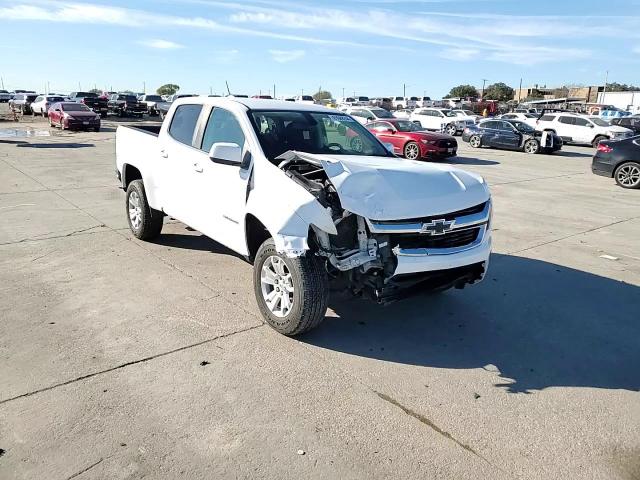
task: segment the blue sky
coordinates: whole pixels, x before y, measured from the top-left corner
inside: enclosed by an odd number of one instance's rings
[[[481,86],[483,78],[490,83],[501,81],[516,87],[522,77],[524,85],[601,84],[608,69],[610,81],[640,84],[640,0],[535,0],[527,3],[520,0],[237,0],[150,0],[67,2],[40,0],[0,0],[2,25],[0,74],[7,89],[26,88],[42,91],[48,81],[52,91],[66,93],[79,87],[142,90],[144,81],[148,92],[167,82],[180,84],[182,93],[225,93],[225,79],[234,93],[270,93],[275,83],[277,96],[311,93],[321,86],[339,97],[344,93],[374,96],[402,95],[403,84],[407,84],[407,95],[430,95],[433,99],[444,96],[452,86],[465,83]]]

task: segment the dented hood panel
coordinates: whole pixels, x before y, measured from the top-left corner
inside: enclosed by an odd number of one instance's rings
[[[313,155],[304,153],[298,155],[322,166],[338,192],[342,206],[347,210],[372,220],[395,220],[442,214],[467,208],[487,201],[491,195],[482,177],[447,165],[413,161],[395,157],[390,157]]]

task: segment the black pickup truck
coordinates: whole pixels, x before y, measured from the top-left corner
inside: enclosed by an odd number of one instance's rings
[[[109,112],[116,114],[122,117],[128,115],[136,115],[142,118],[142,117],[147,111],[147,106],[145,103],[139,102],[135,94],[126,94],[121,93],[117,94],[114,94],[109,97],[108,104],[108,108]]]
[[[107,100],[99,97],[97,93],[89,92],[83,92],[72,92],[68,97],[68,101],[70,101],[84,104],[96,113],[106,116],[108,110],[107,105]]]

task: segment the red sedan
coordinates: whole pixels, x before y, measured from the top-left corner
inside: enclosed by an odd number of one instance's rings
[[[51,127],[59,126],[62,130],[69,129],[79,129],[99,131],[101,123],[100,116],[85,105],[80,103],[70,102],[59,102],[52,105],[48,111],[49,123]]]
[[[437,157],[450,157],[456,155],[458,146],[455,138],[449,135],[425,131],[422,127],[408,120],[396,119],[387,119],[368,123],[366,127],[383,143],[389,143],[393,145],[395,153],[408,159],[415,160]]]

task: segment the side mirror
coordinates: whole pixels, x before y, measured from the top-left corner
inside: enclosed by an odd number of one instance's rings
[[[392,128],[390,128],[386,130],[385,133],[391,134],[395,134],[396,132],[397,131]]]
[[[384,147],[391,153],[394,153],[394,148],[393,144],[389,143],[383,143]]]
[[[367,121],[371,121],[370,122],[375,120],[375,117],[371,116],[369,116],[368,118],[367,116]]]
[[[219,142],[213,144],[209,152],[209,157],[213,162],[228,165],[240,165],[242,162],[242,149],[238,144],[234,143]]]

